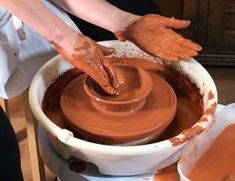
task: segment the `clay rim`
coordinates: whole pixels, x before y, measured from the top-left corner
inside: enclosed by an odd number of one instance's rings
[[[87,75],[84,80],[83,86],[85,91],[91,99],[97,102],[102,103],[109,105],[123,105],[128,104],[135,103],[139,101],[144,100],[150,93],[153,87],[153,82],[151,76],[144,70],[140,68],[136,68],[131,66],[125,65],[117,64],[115,65],[122,66],[131,67],[137,70],[139,71],[137,72],[141,72],[141,74],[145,76],[140,79],[146,79],[142,82],[146,85],[148,85],[146,89],[146,91],[143,91],[144,93],[136,98],[125,101],[111,100],[103,99],[100,97],[95,96],[90,90],[89,86],[87,84],[87,80],[91,78]],[[150,83],[145,83],[148,82]],[[142,87],[144,87],[143,85]]]

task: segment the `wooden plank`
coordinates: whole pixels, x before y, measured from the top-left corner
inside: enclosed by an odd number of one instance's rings
[[[4,111],[5,111],[5,106],[4,99],[2,98],[0,98],[0,104]]]
[[[234,27],[235,21],[235,13],[234,2],[233,2],[226,0],[218,0],[214,1],[210,0],[209,16],[208,33],[207,45],[211,47],[219,46],[223,46],[223,50],[229,49],[227,50],[235,51],[235,25]]]
[[[7,99],[0,98],[0,104],[3,109],[10,120],[9,104]]]
[[[32,170],[33,181],[44,181],[46,180],[44,163],[43,162],[40,156],[38,148],[37,126],[37,122],[32,113],[29,105],[28,96],[28,90],[26,90],[23,94],[23,98],[25,114],[26,126],[28,143]]]

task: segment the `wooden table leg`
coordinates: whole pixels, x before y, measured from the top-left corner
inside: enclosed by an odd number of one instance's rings
[[[4,99],[5,108],[5,112],[9,119],[10,115],[9,104],[7,99]]]
[[[8,100],[6,99],[0,98],[0,104],[3,109],[5,112],[8,118],[10,117],[9,111],[9,107]]]
[[[37,127],[37,121],[34,117],[32,113],[29,105],[28,96],[28,90],[26,90],[23,94],[23,98],[25,114],[26,125],[27,137],[28,140],[30,157],[32,170],[33,181],[44,181],[46,180],[44,163],[43,162],[40,156],[38,148],[38,144]]]

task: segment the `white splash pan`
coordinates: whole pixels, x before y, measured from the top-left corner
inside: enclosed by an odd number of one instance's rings
[[[223,110],[214,116],[213,122],[211,122],[210,126],[207,127],[203,133],[190,142],[191,143],[187,146],[188,148],[185,152],[181,159],[179,161],[177,167],[178,171],[180,175],[180,180],[183,181],[190,181],[192,180],[188,179],[186,175],[196,162],[202,155],[205,151],[221,132],[228,126],[232,124],[235,124],[235,103],[232,104],[228,105],[227,105]],[[219,157],[219,152],[218,155]]]
[[[47,131],[50,135],[52,145],[63,157],[68,158],[73,156],[92,163],[96,165],[101,173],[111,175],[134,175],[148,173],[152,172],[167,166],[172,163],[178,160],[182,152],[184,147],[190,139],[200,133],[193,131],[195,127],[200,127],[202,131],[212,121],[213,113],[204,115],[202,117],[190,130],[190,134],[186,135],[182,133],[176,136],[172,139],[165,140],[160,142],[136,146],[115,146],[98,144],[82,140],[75,137],[72,132],[66,129],[62,129],[53,123],[43,112],[41,108],[41,105],[44,94],[48,87],[53,81],[57,77],[67,70],[73,67],[65,61],[58,55],[46,63],[36,74],[31,84],[29,94],[30,106],[35,117],[38,121]],[[201,91],[199,92],[203,95],[204,111],[213,108],[217,103],[217,91],[213,80],[207,71],[196,61],[193,58],[192,61],[188,62],[183,61],[176,63],[169,62],[170,65],[189,77],[191,81],[195,83]],[[148,58],[154,61],[162,62],[158,59],[155,59],[142,51],[133,44],[129,42],[109,41],[100,42],[100,44],[107,46],[116,48],[117,56],[142,57]],[[215,96],[211,99],[208,99],[209,91]],[[175,140],[173,145],[172,140]]]

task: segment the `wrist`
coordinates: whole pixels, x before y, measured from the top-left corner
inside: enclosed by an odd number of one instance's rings
[[[110,31],[114,33],[117,32],[125,32],[128,26],[132,24],[134,22],[140,19],[141,17],[142,16],[132,14],[124,11],[120,11],[122,12],[119,12],[114,16],[117,17],[117,20],[113,23],[111,29],[110,27]]]
[[[59,30],[54,32],[54,33],[49,41],[50,43],[54,45],[56,49],[59,47],[64,51],[69,54],[72,55],[74,52],[74,47],[76,43],[77,40],[81,35],[78,31],[71,29],[64,31]]]

